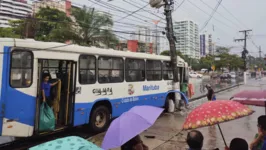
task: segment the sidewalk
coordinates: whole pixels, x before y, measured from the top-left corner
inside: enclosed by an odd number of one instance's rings
[[[188,148],[185,141],[187,133],[185,130],[181,132],[183,123],[186,116],[188,112],[176,112],[171,114],[165,113],[161,115],[161,116],[152,127],[142,133],[141,135],[144,142],[150,149],[163,150],[179,150]],[[225,123],[223,123],[220,125],[222,129],[228,145],[229,145],[230,141],[237,136],[244,138],[249,142],[253,139],[255,134],[257,131],[256,122],[258,116],[264,114],[264,108],[250,107],[256,111],[253,115],[236,120]],[[198,129],[203,133],[204,137],[204,148],[206,149],[223,148],[224,146],[221,136],[217,127],[206,127]],[[260,81],[250,81],[245,85],[216,94],[218,100],[225,100],[230,98],[236,93],[245,90],[260,90],[261,88],[266,89],[266,86],[259,84],[266,81],[266,77]],[[89,139],[89,140],[100,146],[102,140],[104,136],[104,132]],[[199,105],[207,101],[206,98],[192,102],[191,106],[194,107]],[[153,139],[149,139],[144,136],[151,135],[156,137]],[[119,149],[114,150],[120,150]]]

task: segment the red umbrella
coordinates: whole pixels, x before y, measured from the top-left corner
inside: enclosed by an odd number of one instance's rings
[[[220,127],[219,124],[220,123],[236,119],[242,117],[250,115],[255,112],[246,106],[234,101],[224,100],[216,100],[218,101],[213,101],[207,102],[197,107],[193,110],[189,114],[186,119],[184,124],[183,125],[183,129],[185,130],[194,129],[202,127],[209,126],[217,124],[221,133],[223,139],[226,146],[227,146],[222,132]]]
[[[245,90],[247,91],[243,91],[236,94],[230,99],[236,101],[237,101],[243,104],[249,105],[260,106],[265,107],[265,115],[266,113],[266,92],[265,90],[261,90],[253,91]]]

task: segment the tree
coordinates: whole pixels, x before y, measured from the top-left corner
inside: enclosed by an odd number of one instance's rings
[[[168,50],[166,50],[162,52],[161,51],[160,55],[169,56],[170,56],[170,51]],[[184,57],[181,52],[177,50],[176,52],[177,56],[179,56],[184,59]]]
[[[95,45],[99,45],[102,43],[109,45],[113,42],[114,42],[118,41],[116,37],[110,30],[104,29],[106,27],[112,27],[113,25],[113,21],[110,15],[105,14],[96,12],[95,13],[94,9],[88,9],[85,7],[81,9],[80,8],[72,9],[72,14],[75,18],[75,20],[79,26],[76,33],[78,38],[76,42],[81,45],[90,45],[88,46]],[[107,34],[108,36],[105,35]]]
[[[14,29],[11,28],[0,28],[0,37],[5,37],[14,38],[18,38],[21,36],[17,34],[12,30]]]
[[[68,17],[67,17],[65,13],[57,9],[55,9],[47,7],[48,8],[41,8],[35,17],[37,19],[38,25],[38,29],[36,29],[36,35],[35,39],[38,40],[44,41],[48,41],[65,42],[66,41],[74,38],[74,34],[72,29],[73,25],[72,20]]]
[[[230,48],[226,47],[218,46],[216,48],[216,54],[219,55],[225,53],[229,53],[230,52]]]

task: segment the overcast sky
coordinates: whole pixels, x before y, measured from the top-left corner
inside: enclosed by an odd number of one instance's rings
[[[243,42],[235,43],[233,38],[244,38],[243,34],[238,32],[239,30],[250,29],[254,30],[250,34],[248,42],[248,49],[251,55],[255,56],[259,56],[258,49],[252,44],[251,40],[258,46],[262,46],[263,55],[266,54],[266,33],[266,0],[223,0],[217,11],[206,27],[202,31],[201,33],[205,32],[213,34],[214,40],[218,45],[229,46],[234,46],[231,53],[240,53],[243,46]],[[147,5],[148,0],[114,0],[107,2],[109,0],[72,0],[73,3],[93,7],[97,10],[108,12],[114,15],[113,19],[115,20],[114,30],[135,31],[136,27],[123,24],[128,23],[137,25],[154,27],[152,20],[161,20],[158,26],[165,27],[165,22],[163,12],[163,8],[158,9],[154,9]],[[175,0],[173,19],[174,21],[185,20],[189,19],[195,21],[199,26],[200,30],[209,17],[216,5],[218,0],[183,0]],[[127,14],[139,9],[140,7],[144,7],[144,10],[141,10],[134,14],[123,19],[120,18],[127,16]],[[108,3],[122,8],[122,9],[110,6],[107,6],[103,3]],[[118,34],[123,37],[128,38],[128,35],[124,34]],[[183,5],[179,5],[183,2]],[[133,5],[128,3],[133,3]]]

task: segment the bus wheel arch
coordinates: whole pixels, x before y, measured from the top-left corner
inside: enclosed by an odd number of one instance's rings
[[[111,121],[112,111],[112,106],[110,102],[111,101],[106,100],[102,100],[97,102],[93,105],[93,106],[89,116],[90,116],[89,121],[89,126],[93,131],[97,133],[105,131],[108,127]]]

